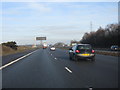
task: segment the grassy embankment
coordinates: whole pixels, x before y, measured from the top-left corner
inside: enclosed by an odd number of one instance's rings
[[[11,48],[0,44],[0,56],[3,56],[17,53],[22,52],[24,52],[28,50],[33,50],[37,48],[33,48],[30,46],[19,46],[18,45],[17,50],[15,50]]]

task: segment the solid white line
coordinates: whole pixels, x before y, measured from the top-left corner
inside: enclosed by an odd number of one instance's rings
[[[67,67],[64,68],[69,72],[72,73],[72,71]]]
[[[0,67],[0,70],[16,62],[30,55],[35,52],[36,52],[36,50],[23,56],[17,59],[10,62],[11,63],[5,64],[5,65]]]

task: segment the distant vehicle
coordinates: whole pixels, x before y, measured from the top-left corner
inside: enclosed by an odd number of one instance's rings
[[[44,43],[43,45],[43,49],[46,49],[48,45],[46,44],[48,43]]]
[[[120,47],[117,45],[112,45],[111,48],[111,50],[115,51],[120,50]]]
[[[55,51],[56,48],[53,46],[49,49],[52,51]]]
[[[69,57],[71,60],[75,60],[76,61],[82,59],[92,59],[90,60],[95,61],[95,52],[92,48],[90,44],[78,44],[69,49]]]

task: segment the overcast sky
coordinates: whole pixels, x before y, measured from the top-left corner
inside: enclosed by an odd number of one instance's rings
[[[2,15],[2,22],[1,21],[2,25],[2,42],[12,41],[16,41],[19,44],[32,44],[39,43],[39,41],[36,41],[35,38],[36,37],[46,36],[47,37],[47,41],[48,43],[52,43],[61,42],[70,43],[70,40],[80,40],[84,34],[86,32],[90,32],[90,22],[92,22],[93,28],[92,30],[95,31],[99,28],[99,26],[105,27],[108,24],[117,23],[118,21],[118,3],[116,2],[3,2],[1,3],[2,9],[2,11],[0,11],[0,15]]]

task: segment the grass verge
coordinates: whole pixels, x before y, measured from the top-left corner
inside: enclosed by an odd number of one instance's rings
[[[2,45],[0,45],[0,56],[4,56],[17,53],[22,52],[24,52],[28,50],[33,50],[38,48],[33,48],[30,46],[19,46],[18,45],[17,50],[15,50],[9,47]]]

